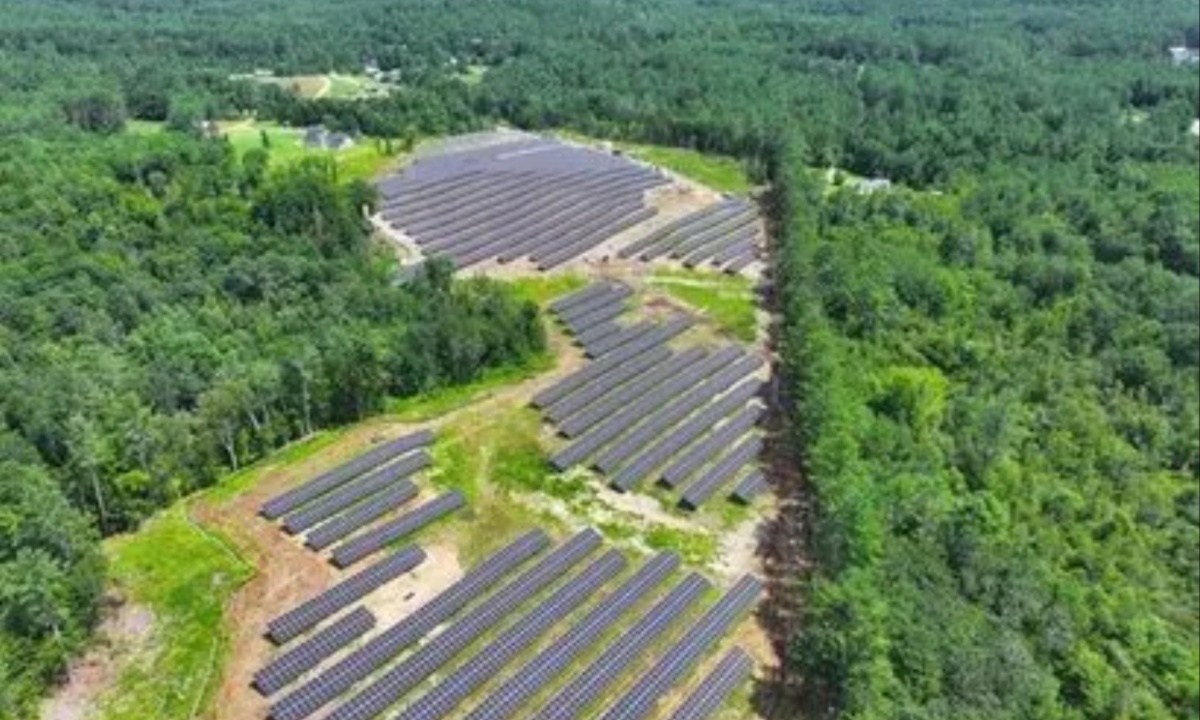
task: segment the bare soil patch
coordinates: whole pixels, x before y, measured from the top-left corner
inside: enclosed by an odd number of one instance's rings
[[[135,657],[148,651],[153,643],[154,617],[148,608],[128,601],[122,597],[111,594],[105,597],[102,619],[92,648],[69,665],[64,683],[43,703],[40,714],[41,720],[84,720],[92,716],[98,699],[116,680],[121,669]]]

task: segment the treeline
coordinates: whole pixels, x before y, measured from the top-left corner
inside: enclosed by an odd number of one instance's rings
[[[780,222],[776,257],[784,319],[781,352],[800,411],[793,433],[805,456],[818,507],[813,549],[819,567],[808,591],[806,632],[793,643],[790,660],[813,692],[832,698],[837,715],[856,718],[1200,718],[1200,388],[1200,288],[1196,282],[1200,187],[1172,188],[1155,175],[1116,165],[1104,176],[1084,166],[1048,167],[1039,175],[996,172],[969,189],[939,197],[910,192],[865,197],[847,189],[827,197],[794,150],[773,166]],[[1177,234],[1188,247],[1182,254],[1162,250]]]
[[[0,209],[0,468],[0,680],[0,717],[25,716],[31,702],[87,633],[102,576],[95,535],[131,529],[149,513],[286,443],[323,427],[352,421],[383,409],[385,400],[472,381],[488,369],[523,362],[543,351],[545,339],[535,309],[493,282],[452,280],[449,268],[436,263],[414,281],[398,286],[390,253],[370,243],[362,208],[374,200],[367,185],[335,183],[331,166],[319,161],[272,173],[263,154],[252,151],[240,162],[228,146],[171,133],[153,137],[79,138],[58,145],[23,139],[0,151],[0,174],[6,181]]]

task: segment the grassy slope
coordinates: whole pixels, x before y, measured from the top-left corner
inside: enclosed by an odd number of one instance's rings
[[[735,339],[745,342],[753,342],[756,337],[756,299],[753,281],[748,278],[711,272],[668,270],[655,270],[647,281],[656,289],[660,290],[691,306]]]

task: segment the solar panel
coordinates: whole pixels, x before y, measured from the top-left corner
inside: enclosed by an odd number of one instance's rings
[[[482,601],[452,625],[378,677],[363,689],[345,701],[327,716],[324,720],[366,720],[382,713],[409,691],[439,669],[455,655],[539,592],[549,586],[600,545],[601,537],[595,530],[587,529],[576,535],[510,583]]]
[[[398,654],[455,614],[466,605],[482,596],[509,572],[544,549],[551,542],[545,532],[533,531],[522,536],[468,572],[458,581],[412,613],[368,641],[362,646],[312,680],[287,695],[271,707],[269,716],[275,720],[299,720],[310,715],[383,666]]]
[[[406,477],[429,465],[432,459],[423,450],[403,457],[399,460],[367,473],[345,484],[288,516],[284,519],[283,528],[290,534],[295,534],[303,531],[396,482],[400,478]]]
[[[630,258],[665,241],[677,232],[683,231],[713,216],[732,212],[734,208],[729,202],[722,202],[707,207],[678,219],[656,230],[645,237],[623,248],[617,255],[622,258]]]
[[[275,519],[299,507],[364,472],[394,457],[429,444],[434,437],[430,430],[422,430],[386,443],[352,459],[313,479],[266,502],[260,509],[260,514],[269,519]]]
[[[721,265],[736,257],[748,251],[752,252],[759,237],[759,233],[757,228],[751,228],[752,232],[748,233],[748,237],[729,244],[714,255],[712,259],[715,265]]]
[[[540,193],[543,188],[560,183],[563,178],[558,175],[541,177],[527,175],[516,177],[485,197],[474,198],[468,203],[447,209],[408,226],[418,232],[427,232],[433,237],[441,237],[464,229],[487,219],[491,215],[508,207],[513,200],[532,193]]]
[[[603,472],[609,473],[641,449],[649,445],[664,432],[753,372],[762,364],[761,358],[754,356],[740,358],[669,404],[655,412],[626,437],[619,442],[607,448],[597,457],[594,465]]]
[[[703,262],[707,259],[715,257],[729,248],[739,245],[750,246],[760,230],[757,225],[751,224],[735,231],[721,234],[684,256],[683,263],[686,267],[693,267]]]
[[[295,680],[374,627],[376,621],[374,616],[363,607],[358,607],[296,646],[280,655],[257,672],[253,681],[254,686],[262,695],[271,695]]]
[[[611,320],[626,312],[623,302],[617,301],[595,308],[586,314],[575,317],[567,323],[573,333],[578,333],[600,323]]]
[[[531,403],[534,407],[545,407],[559,400],[588,382],[661,345],[669,339],[659,327],[656,333],[642,338],[598,361],[590,364],[551,387],[538,393],[532,398]]]
[[[654,711],[656,703],[671,689],[734,624],[755,602],[762,589],[761,581],[746,575],[695,623],[672,647],[665,651],[653,667],[639,677],[635,684],[600,716],[600,720],[644,720]]]
[[[731,495],[731,498],[743,504],[749,504],[760,494],[767,489],[768,485],[766,478],[761,470],[755,469],[738,482],[734,490]]]
[[[601,655],[558,691],[542,708],[535,720],[576,720],[584,710],[600,700],[602,692],[612,685],[623,672],[644,652],[709,589],[710,585],[703,577],[693,573],[689,575],[653,607],[636,623],[619,635],[615,642],[603,651]]]
[[[678,394],[700,382],[718,369],[719,357],[723,353],[717,352],[676,376],[662,382],[633,402],[611,415],[598,425],[590,428],[573,443],[555,455],[551,461],[560,471],[584,460],[602,447],[628,430]]]
[[[737,273],[757,260],[757,251],[753,248],[730,260],[728,264],[724,266],[723,271],[730,274]]]
[[[558,422],[578,412],[603,398],[615,388],[639,376],[653,368],[661,365],[672,357],[672,353],[666,346],[658,346],[593,380],[578,390],[544,408],[544,415],[552,421]]]
[[[628,328],[614,321],[608,321],[593,326],[585,331],[574,336],[577,343],[586,348],[590,345],[602,339],[611,335],[620,333]]]
[[[607,218],[616,206],[628,206],[633,204],[628,191],[612,188],[601,194],[591,194],[580,198],[580,202],[569,209],[541,221],[536,230],[529,229],[520,233],[518,241],[512,243],[498,256],[501,262],[506,262],[534,251],[562,233],[564,227],[576,228],[589,227],[600,218]]]
[[[418,566],[427,558],[424,551],[417,547],[410,546],[400,549],[391,555],[308,600],[268,623],[267,636],[277,644],[282,644],[304,633],[329,617],[383,585]]]
[[[602,307],[619,302],[632,294],[632,290],[623,284],[612,282],[603,284],[604,291],[596,294],[555,313],[563,322],[569,325],[575,319]]]
[[[551,302],[548,306],[551,312],[560,313],[589,299],[608,292],[609,288],[608,283],[594,283],[579,290],[557,299]]]
[[[588,357],[597,358],[652,331],[659,324],[647,321],[639,323],[615,333],[608,333],[601,337],[596,339],[589,343],[585,341],[585,350]]]
[[[681,258],[718,238],[724,234],[736,232],[756,222],[757,217],[751,210],[743,213],[733,215],[700,231],[690,235],[671,249],[670,255],[674,258]]]
[[[406,481],[387,488],[373,495],[349,510],[316,527],[306,536],[305,545],[311,549],[318,551],[368,525],[381,517],[406,504],[420,493],[416,484]]]
[[[740,203],[729,202],[724,204],[720,211],[709,215],[684,229],[675,231],[653,246],[642,251],[640,257],[644,260],[653,260],[669,253],[688,237],[724,222],[729,218],[745,212],[747,205]]]
[[[465,497],[458,490],[452,490],[407,513],[354,537],[335,548],[330,561],[337,567],[344,568],[379,550],[393,542],[418,530],[465,505]]]
[[[736,473],[748,464],[754,463],[762,448],[762,439],[754,435],[742,442],[708,469],[696,480],[686,488],[680,502],[683,507],[696,509],[732,479]]]
[[[543,271],[551,269],[592,249],[620,233],[655,216],[658,211],[653,207],[639,207],[635,207],[614,213],[614,217],[602,226],[594,229],[579,237],[571,236],[566,241],[559,243],[538,258],[538,268]]]
[[[710,674],[705,677],[693,692],[676,710],[670,717],[670,720],[707,720],[713,717],[732,694],[735,689],[749,678],[753,669],[753,661],[741,648],[734,648],[724,656]]]
[[[677,427],[673,433],[665,435],[650,447],[642,451],[632,460],[613,475],[612,484],[619,489],[627,490],[647,476],[656,468],[666,462],[678,451],[709,431],[713,426],[732,413],[740,409],[758,393],[764,383],[758,380],[752,380],[736,387],[701,410]]]
[[[763,412],[760,406],[752,406],[747,408],[681,455],[661,473],[660,480],[663,485],[674,488],[679,485],[726,448],[738,440],[757,423]]]
[[[475,655],[429,692],[407,707],[395,720],[440,720],[450,713],[480,687],[502,670],[543,635],[586,601],[626,566],[626,560],[617,550],[610,550],[577,577],[570,580],[518,621],[502,632]]]
[[[605,395],[582,410],[569,416],[560,422],[559,431],[568,437],[577,437],[630,403],[668,380],[676,378],[682,373],[703,373],[708,366],[715,368],[729,360],[728,354],[720,352],[710,356],[700,347],[691,347],[625,383],[610,389]],[[727,347],[736,354],[740,354],[739,350]]]
[[[514,673],[507,681],[485,699],[467,716],[465,720],[506,720],[528,706],[529,702],[559,674],[610,630],[622,616],[640,602],[671,573],[679,566],[679,557],[673,553],[662,553],[651,559],[633,576],[591,609],[588,614],[555,642]]]

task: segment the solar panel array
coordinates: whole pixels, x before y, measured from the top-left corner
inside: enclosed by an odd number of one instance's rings
[[[720,638],[730,630],[738,619],[752,607],[762,590],[762,582],[748,576],[742,579],[711,608],[670,648],[665,651],[657,662],[619,699],[600,716],[600,720],[643,720],[651,715],[658,701],[669,692]]]
[[[303,642],[279,656],[255,674],[253,685],[264,695],[273,694],[319,664],[339,650],[367,632],[375,626],[376,619],[367,609],[358,607]]]
[[[311,629],[323,620],[333,615],[386,583],[415,568],[427,559],[425,552],[418,547],[409,547],[398,550],[388,557],[357,573],[268,623],[267,636],[277,644],[285,643]]]
[[[626,327],[611,323],[616,328],[594,336],[585,348],[599,359],[532,398],[532,402],[570,443],[551,457],[551,464],[560,472],[585,462],[608,476],[612,487],[625,492],[657,475],[668,488],[687,487],[679,505],[693,511],[744,472],[753,471],[761,445],[753,429],[764,411],[754,400],[764,383],[756,377],[764,361],[733,344],[709,351],[694,347],[674,351],[665,344],[690,326],[691,319],[684,315],[664,323],[649,322]],[[617,282],[599,282],[551,302],[550,308],[580,340],[595,326],[581,328],[580,322],[612,307],[618,315],[632,291]],[[740,449],[736,458],[719,458],[719,452],[737,444]]]
[[[750,202],[738,199],[730,199],[710,206],[673,221],[621,249],[618,254],[622,258],[639,258],[646,261],[668,256],[681,262],[687,267],[712,266],[731,274],[740,272],[758,259],[762,243],[759,218]]]
[[[542,270],[550,270],[597,247],[619,233],[652,217],[656,211],[645,203],[646,191],[670,182],[662,173],[620,157],[532,135],[511,133],[484,143],[426,155],[397,175],[380,182],[381,220],[414,241],[425,256],[446,256],[462,269],[491,259],[503,263],[527,256]]]
[[[402,454],[429,445],[434,437],[429,430],[423,430],[386,443],[348,461],[297,487],[267,501],[260,509],[260,514],[268,519],[276,519],[319,497],[367,471],[377,467]]]
[[[519,538],[465,574],[460,580],[409,615],[370,639],[363,645],[303,685],[290,692],[271,707],[269,716],[275,720],[300,720],[315,712],[392,661],[395,657],[498,583],[511,571],[550,545],[550,539],[542,531],[533,531]]]
[[[464,506],[466,501],[461,492],[452,490],[428,502],[413,510],[354,537],[335,548],[330,561],[337,567],[344,568],[382,549],[390,544],[411,534],[442,517]]]
[[[654,651],[656,686],[682,679],[682,671],[662,670],[676,651],[686,655],[685,670],[697,662],[708,646],[696,638],[707,640],[733,623],[755,595],[747,578],[704,613],[665,656],[655,649],[659,640],[702,602],[711,585],[699,574],[691,573],[670,588],[661,587],[680,566],[680,557],[670,552],[655,555],[610,588],[629,564],[621,551],[603,548],[603,536],[589,527],[548,551],[550,540],[541,530],[525,534],[466,572],[458,581],[385,629],[376,629],[376,617],[363,606],[341,610],[425,556],[419,549],[405,549],[372,566],[270,624],[270,629],[293,637],[308,632],[306,638],[283,651],[255,674],[252,685],[266,696],[282,694],[270,707],[268,717],[278,720],[302,720],[319,713],[323,720],[368,720],[386,715],[401,720],[443,720],[449,717],[488,720],[532,717],[536,698],[557,687],[538,717],[569,720],[595,705],[643,658]],[[724,671],[719,678],[703,681],[697,691],[722,699],[744,676]],[[579,674],[566,678],[568,670],[590,654],[594,657]]]
[[[305,533],[304,543],[310,550],[321,551],[339,542],[329,560],[338,568],[345,568],[461,507],[465,501],[461,494],[452,491],[405,513],[390,517],[420,495],[420,489],[411,479],[413,475],[429,466],[432,460],[425,448],[433,441],[433,433],[423,430],[388,442],[356,457],[270,500],[261,507],[260,514],[269,519],[282,518],[282,529],[289,534]]]
[[[676,710],[670,717],[670,720],[706,720],[714,715],[732,694],[734,690],[748,679],[753,669],[753,661],[741,648],[734,648],[726,654],[709,674],[705,676],[698,686]]]

